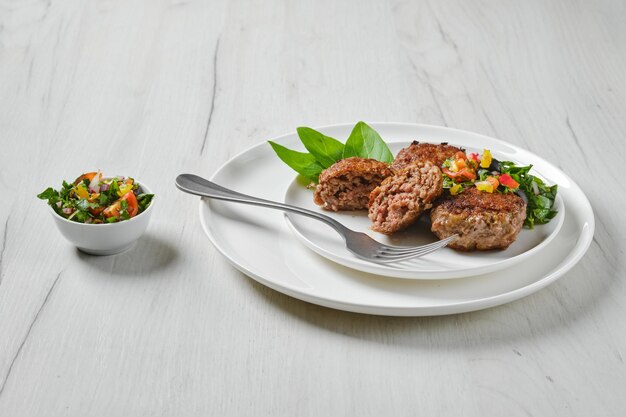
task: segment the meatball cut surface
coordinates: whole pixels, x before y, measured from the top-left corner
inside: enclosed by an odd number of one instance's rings
[[[400,150],[396,156],[394,161],[392,164],[392,170],[397,171],[409,164],[413,162],[422,162],[429,161],[440,168],[445,160],[452,157],[458,152],[463,150],[463,149],[443,143],[442,144],[420,143],[415,141],[407,147]]]
[[[319,184],[315,187],[314,202],[323,208],[332,211],[366,209],[368,205],[370,192],[375,188],[387,177],[393,174],[387,164],[373,159],[351,157],[339,161],[320,173]]]
[[[441,170],[431,162],[417,162],[412,163],[397,171],[395,175],[384,180],[381,185],[373,190],[370,196],[369,209],[369,217],[373,224],[371,229],[384,234],[391,234],[407,227],[415,221],[423,211],[432,207],[432,203],[443,191],[442,184],[443,180]]]
[[[431,229],[441,240],[457,232],[460,237],[449,244],[451,248],[463,251],[505,249],[515,240],[523,225],[526,215],[526,203],[516,194],[485,193],[472,186],[456,196],[451,196],[438,203],[431,213]]]

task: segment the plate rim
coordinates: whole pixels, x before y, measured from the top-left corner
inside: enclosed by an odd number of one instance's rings
[[[227,260],[233,267],[262,284],[277,291],[301,300],[315,304],[335,309],[359,313],[392,316],[428,316],[454,314],[479,310],[504,304],[517,300],[533,293],[551,284],[575,266],[586,253],[593,239],[595,228],[595,215],[592,207],[587,197],[579,186],[567,174],[560,170],[561,174],[568,180],[574,190],[578,192],[584,199],[585,205],[584,209],[589,212],[590,216],[582,226],[576,242],[570,253],[571,258],[565,258],[548,274],[531,283],[512,290],[482,298],[455,302],[443,305],[427,306],[404,305],[382,306],[348,301],[331,297],[321,297],[285,283],[277,283],[253,271],[238,263],[219,243],[211,233],[203,213],[205,205],[210,209],[211,201],[202,197],[199,202],[199,216],[201,225],[210,242]],[[460,133],[481,136],[487,135],[445,126],[403,122],[367,122],[373,126],[400,126],[406,128],[426,128],[455,131]],[[210,177],[211,181],[231,163],[247,153],[252,152],[265,145],[267,141],[263,141],[242,150],[234,155],[217,168]],[[345,128],[353,125],[353,123],[339,123],[314,128],[320,130],[336,128]],[[292,132],[277,136],[273,140],[278,142],[295,133]],[[492,139],[525,150],[500,139],[487,136]],[[539,155],[538,159],[545,163],[550,163]],[[382,277],[380,279],[397,279]]]

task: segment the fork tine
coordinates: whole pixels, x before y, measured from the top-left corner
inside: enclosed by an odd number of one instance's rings
[[[427,248],[423,248],[410,253],[395,255],[381,254],[376,257],[375,260],[385,262],[396,262],[408,259],[420,257],[437,250],[447,245],[447,241],[438,245]]]
[[[392,246],[384,245],[379,252],[379,254],[387,256],[402,255],[406,255],[420,251],[432,247],[439,247],[443,242],[447,243],[459,236],[455,234],[444,239],[424,245],[415,247],[396,247]]]
[[[373,259],[372,261],[378,263],[396,263],[409,260],[418,258],[424,256],[441,248],[442,247],[446,246],[446,244],[442,244],[441,246],[437,247],[433,247],[427,250],[422,251],[407,255],[396,257],[388,258],[390,257],[378,257]]]
[[[448,242],[458,237],[458,234],[454,234],[443,239],[427,244],[419,246],[396,246],[379,243],[380,248],[382,253],[383,252],[398,254],[411,252],[419,248],[428,247],[432,245],[437,245],[444,240]]]
[[[397,262],[426,255],[427,254],[446,246],[448,243],[458,236],[454,235],[447,238],[434,243],[416,248],[412,252],[408,252],[399,254],[379,253],[377,257],[373,260],[376,262],[385,263]]]
[[[400,247],[396,248],[392,247],[382,247],[378,253],[389,255],[398,255],[409,254],[421,248],[433,246],[437,245],[441,241],[437,241],[428,244],[415,247]]]

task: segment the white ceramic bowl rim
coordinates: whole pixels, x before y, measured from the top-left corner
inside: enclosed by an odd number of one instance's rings
[[[49,210],[58,218],[66,222],[74,225],[78,225],[88,227],[97,227],[101,228],[106,227],[119,227],[124,224],[128,224],[136,220],[139,216],[151,211],[155,200],[157,196],[155,195],[146,210],[127,220],[122,221],[113,223],[106,223],[96,224],[75,222],[68,219],[60,215],[49,205],[48,206]],[[139,185],[143,192],[147,194],[151,194],[152,192],[149,186],[145,185],[145,183],[135,180],[135,183]]]

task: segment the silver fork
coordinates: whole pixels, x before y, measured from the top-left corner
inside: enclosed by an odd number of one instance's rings
[[[309,217],[324,222],[340,234],[345,241],[347,249],[358,257],[376,263],[387,263],[398,262],[413,258],[420,257],[444,247],[458,236],[456,234],[439,241],[430,244],[419,246],[392,246],[380,243],[364,233],[354,231],[344,226],[333,218],[307,209],[245,195],[223,187],[201,177],[191,174],[181,174],[176,179],[176,186],[181,190],[191,194],[216,199],[276,209]]]

